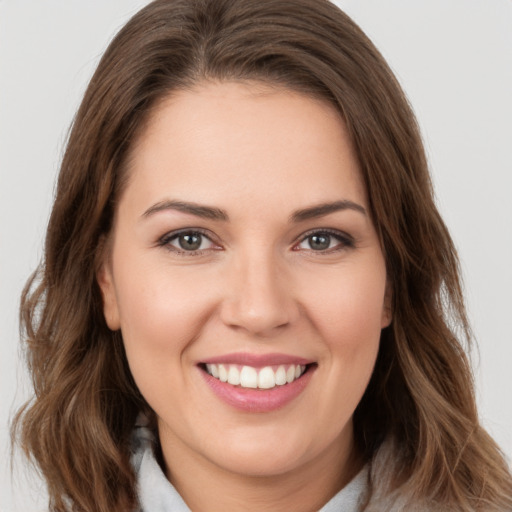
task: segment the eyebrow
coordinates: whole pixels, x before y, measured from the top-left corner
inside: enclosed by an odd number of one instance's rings
[[[367,214],[366,209],[361,205],[349,200],[341,200],[333,202],[324,203],[295,211],[290,218],[291,222],[299,222],[324,216],[338,211],[351,210],[358,212],[366,216]]]
[[[206,206],[191,202],[172,200],[165,200],[155,204],[146,210],[141,216],[145,218],[162,211],[169,210],[176,210],[206,219],[222,221],[228,221],[229,217],[226,211],[215,207]],[[324,216],[339,211],[348,210],[352,210],[360,213],[366,216],[366,209],[359,204],[349,200],[334,201],[336,202],[323,203],[295,211],[290,215],[290,222],[295,223]]]
[[[229,219],[227,213],[223,210],[218,208],[201,205],[196,203],[172,200],[167,200],[156,203],[143,213],[142,217],[148,217],[156,213],[167,210],[176,210],[203,218],[213,220],[226,221]]]

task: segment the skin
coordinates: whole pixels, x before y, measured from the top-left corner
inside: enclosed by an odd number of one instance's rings
[[[156,414],[166,474],[194,511],[233,510],[317,510],[356,474],[362,465],[353,446],[352,415],[370,379],[378,351],[381,329],[391,323],[384,257],[368,209],[368,202],[358,163],[341,117],[331,105],[301,94],[260,83],[205,83],[191,90],[175,92],[158,106],[132,151],[128,183],[118,203],[109,252],[97,276],[104,297],[104,312],[109,328],[122,330],[129,365],[140,391]],[[204,382],[198,361],[238,351],[254,354],[283,353],[313,360],[317,365],[308,385],[298,397],[279,410],[262,413],[241,411],[221,401]],[[229,220],[211,219],[161,205],[167,201],[188,202],[223,210]],[[348,200],[361,208],[346,208],[310,218],[291,219],[293,213],[311,206]],[[183,229],[205,231],[200,251],[184,251],[174,233]],[[311,231],[333,231],[327,249],[312,248]]]

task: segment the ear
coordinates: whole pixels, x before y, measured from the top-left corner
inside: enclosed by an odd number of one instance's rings
[[[392,287],[389,281],[387,279],[384,299],[382,312],[381,327],[382,329],[387,327],[391,324],[392,320],[392,297],[393,299]]]
[[[103,303],[103,311],[106,323],[111,330],[115,331],[120,329],[120,318],[115,288],[112,271],[112,265],[105,256],[96,273],[96,278],[101,291]]]

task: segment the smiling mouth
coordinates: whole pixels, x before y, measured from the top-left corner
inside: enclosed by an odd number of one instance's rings
[[[203,364],[199,366],[209,375],[223,383],[227,383],[240,388],[259,389],[269,390],[290,384],[302,377],[314,364],[298,365],[300,364],[287,364],[267,366],[259,368],[246,365],[232,364]]]

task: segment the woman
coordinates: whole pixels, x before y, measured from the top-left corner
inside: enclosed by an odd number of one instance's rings
[[[124,27],[107,50],[87,90],[69,138],[47,236],[44,264],[23,293],[22,313],[37,398],[18,417],[24,447],[38,462],[48,483],[52,510],[280,510],[507,510],[512,508],[512,479],[497,447],[478,423],[470,369],[461,343],[470,336],[461,294],[455,249],[434,205],[426,161],[414,117],[394,77],[372,44],[345,15],[327,1],[159,1],[149,4]]]

